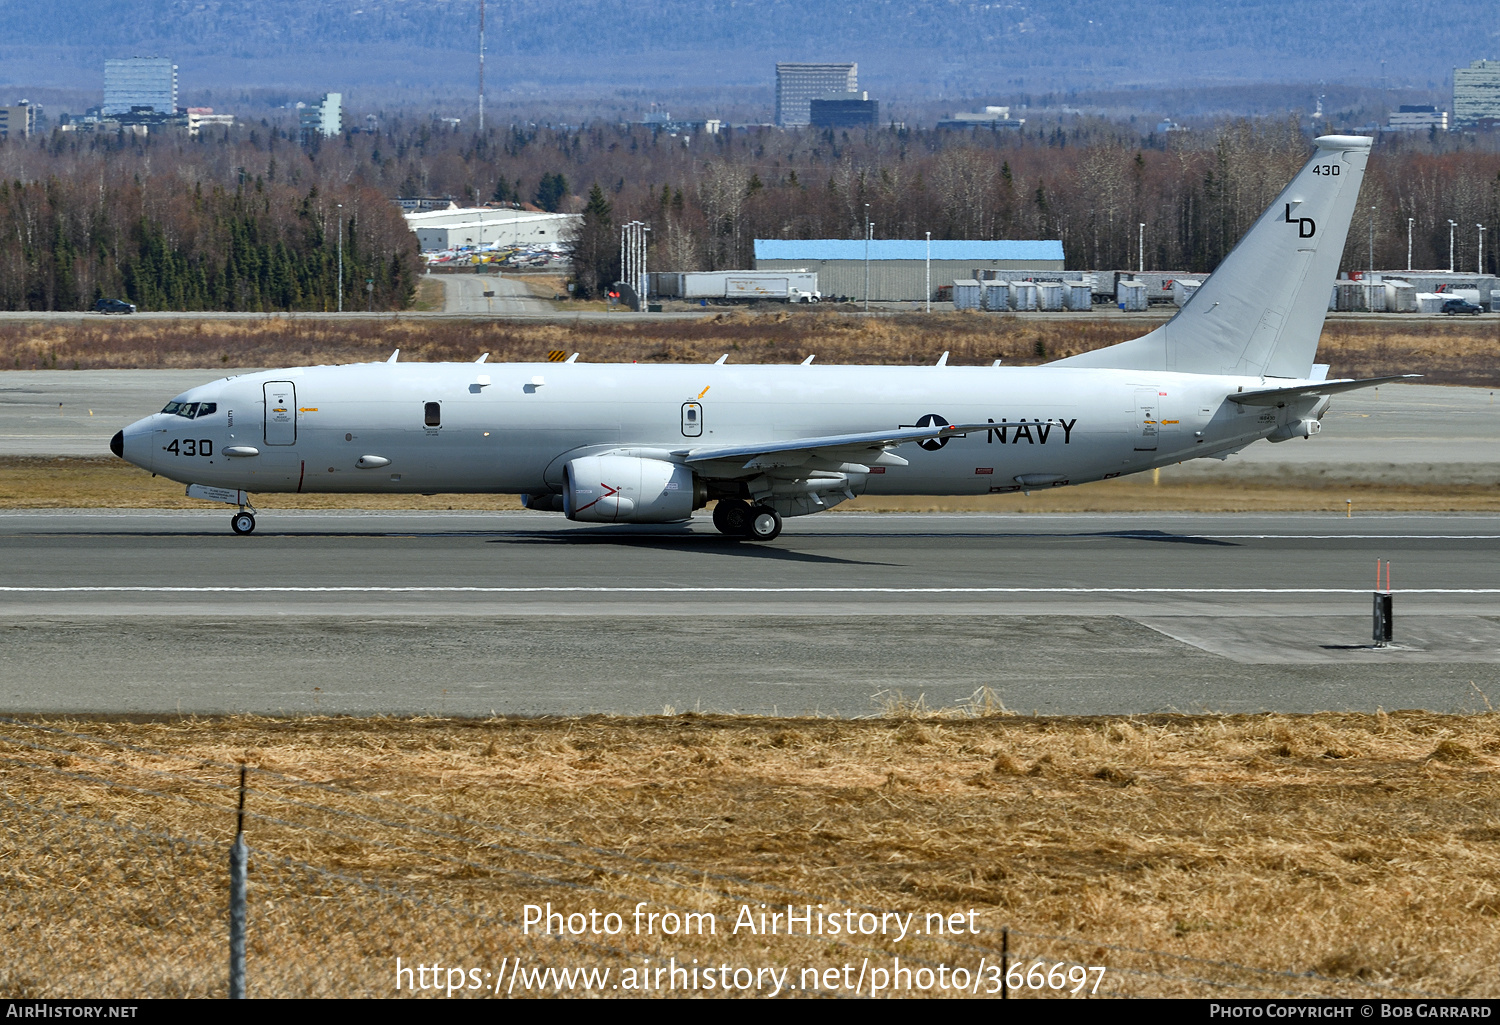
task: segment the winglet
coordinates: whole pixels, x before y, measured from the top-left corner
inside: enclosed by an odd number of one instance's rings
[[[811,365],[815,358],[815,354],[810,354],[806,359],[802,361],[800,365],[804,366]]]
[[[949,355],[949,351],[944,351],[934,366],[943,367],[947,365]]]
[[[473,362],[478,363],[483,363],[487,361],[489,354],[488,352],[484,352]]]
[[[575,352],[567,358],[564,362],[570,364],[575,362],[578,358],[580,354],[577,352]]]
[[[385,362],[390,363],[397,363],[400,350],[398,347]]]
[[[728,353],[725,353],[715,361],[714,365],[723,365],[727,363]]]

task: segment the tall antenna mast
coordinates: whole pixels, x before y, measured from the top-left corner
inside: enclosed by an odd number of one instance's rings
[[[478,127],[481,134],[484,130],[484,52],[485,0],[480,0],[479,11],[479,57],[478,80],[479,89],[478,102]]]

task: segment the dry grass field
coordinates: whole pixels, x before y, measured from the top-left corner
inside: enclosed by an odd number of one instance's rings
[[[225,857],[233,828],[236,764],[250,765],[250,995],[393,995],[396,960],[503,971],[506,965],[610,968],[617,984],[627,968],[692,962],[790,970],[790,985],[808,984],[803,968],[978,967],[998,960],[1000,927],[1009,927],[1011,952],[1026,963],[1107,966],[1101,996],[1500,995],[1500,716],[1417,713],[1037,719],[1009,714],[979,693],[967,707],[941,712],[886,694],[879,718],[852,721],[691,716],[486,721],[347,719],[4,720],[0,731],[0,902],[7,931],[0,986],[5,995],[223,995]],[[891,911],[961,915],[959,935],[793,937],[731,932],[745,905],[754,916],[793,904],[841,914]],[[520,929],[525,903],[565,912],[619,912],[624,933],[541,939]],[[659,913],[713,912],[715,935],[634,935],[630,915],[640,900]],[[523,979],[518,995],[556,989]]]
[[[973,313],[856,317],[823,312],[728,312],[691,320],[631,322],[629,317],[567,324],[426,318],[341,321],[270,316],[254,320],[134,320],[123,318],[72,323],[12,321],[0,322],[0,368],[39,369],[268,367],[385,359],[397,346],[409,360],[471,360],[486,350],[496,362],[543,360],[549,350],[580,351],[582,361],[708,362],[727,352],[733,362],[797,362],[814,352],[821,363],[925,364],[949,350],[951,364],[1033,364],[1116,343],[1144,333],[1155,323],[1094,317],[1071,320],[1041,320]],[[1332,376],[1370,376],[1409,372],[1426,374],[1428,383],[1500,385],[1500,329],[1493,323],[1392,319],[1389,323],[1334,321],[1325,327],[1319,358],[1332,364]],[[547,290],[549,282],[525,280]]]

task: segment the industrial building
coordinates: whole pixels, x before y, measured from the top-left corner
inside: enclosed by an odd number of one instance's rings
[[[1449,130],[1449,117],[1447,111],[1438,111],[1434,105],[1400,105],[1397,111],[1389,115],[1387,131],[1426,131],[1430,130],[1445,131]]]
[[[1453,119],[1456,127],[1465,128],[1488,127],[1500,127],[1500,60],[1475,60],[1466,68],[1455,68],[1453,75],[1454,84]]]
[[[833,93],[810,101],[810,126],[817,128],[840,128],[872,126],[879,122],[879,101],[869,99],[867,92],[852,93]]]
[[[26,138],[35,130],[36,107],[23,101],[18,106],[0,107],[0,138]]]
[[[776,124],[785,127],[801,127],[811,124],[811,101],[832,94],[857,93],[857,63],[776,63]]]
[[[911,240],[757,239],[754,244],[756,270],[804,270],[818,273],[818,289],[826,296],[864,297],[867,266],[870,301],[921,301],[928,298],[928,242],[924,239]],[[1065,262],[1061,240],[1015,241],[932,240],[930,247],[930,279],[932,296],[956,279],[979,279],[994,271],[1015,272],[1009,276],[1028,277],[1034,272],[1060,277]]]
[[[468,246],[500,245],[505,246],[523,246],[562,241],[567,233],[581,223],[581,215],[537,212],[510,208],[458,208],[406,214],[405,219],[417,236],[421,250],[425,252],[443,251]]]
[[[937,123],[938,129],[957,130],[970,130],[985,128],[995,131],[1006,129],[1018,129],[1024,127],[1025,119],[1011,118],[1011,109],[1007,106],[986,106],[982,112],[955,112],[949,118],[940,119]]]
[[[225,127],[232,127],[235,119],[233,114],[216,114],[212,107],[189,107],[186,111],[188,132],[190,136],[196,137],[204,127],[218,126]]]
[[[177,114],[177,67],[170,58],[152,57],[133,57],[105,60],[103,115],[107,117],[137,113],[150,113],[173,116]]]
[[[299,123],[299,138],[304,145],[316,137],[326,138],[339,135],[342,130],[342,93],[329,93],[323,95],[318,104],[301,108],[298,113]]]

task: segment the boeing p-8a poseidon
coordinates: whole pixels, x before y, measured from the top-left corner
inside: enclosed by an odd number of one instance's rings
[[[250,492],[425,493],[516,493],[529,506],[590,523],[673,523],[715,500],[714,525],[726,534],[764,541],[777,537],[784,517],[821,512],[860,494],[963,495],[1029,490],[1112,478],[1196,457],[1226,455],[1263,438],[1275,442],[1315,435],[1331,394],[1377,381],[1326,380],[1313,360],[1372,140],[1368,137],[1319,137],[1311,160],[1174,318],[1141,338],[1035,368],[832,366],[578,364],[397,363],[307,367],[235,376],[192,389],[113,437],[112,451],[147,470],[190,485],[188,494],[238,505],[231,527],[243,535],[255,529]]]

